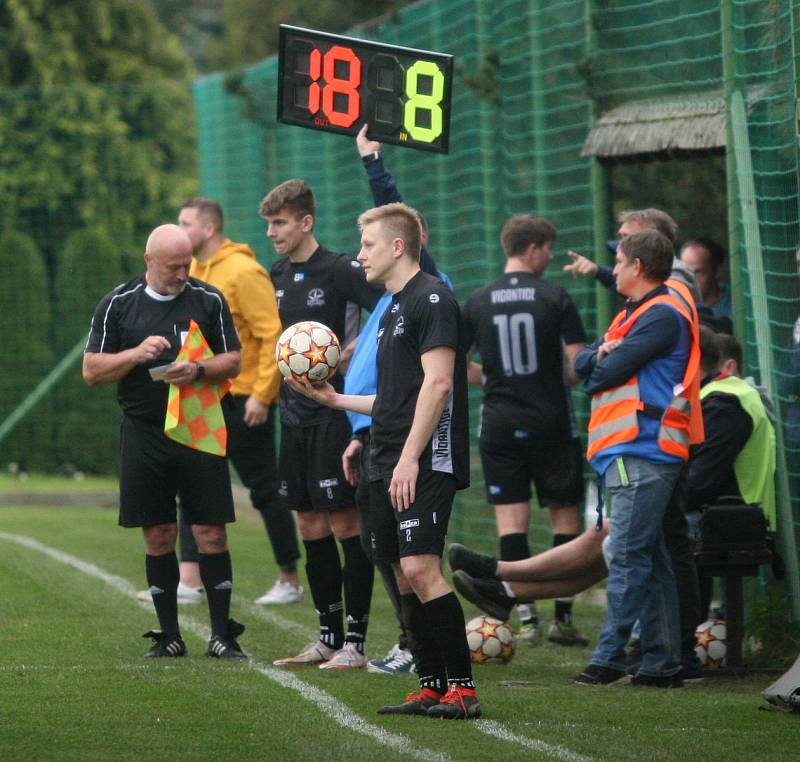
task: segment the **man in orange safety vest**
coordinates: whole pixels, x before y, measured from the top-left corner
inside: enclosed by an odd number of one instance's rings
[[[699,351],[697,314],[687,287],[670,278],[674,250],[671,242],[657,230],[645,230],[620,240],[614,270],[618,290],[628,300],[603,337],[576,355],[575,372],[585,379],[585,391],[592,397],[587,456],[607,490],[613,517],[608,541],[609,573],[607,589],[608,611],[599,641],[588,667],[572,681],[578,684],[609,684],[626,680],[624,649],[635,621],[641,619],[642,663],[632,682],[638,686],[681,687],[679,618],[675,582],[663,535],[662,519],[690,446],[703,440],[699,393]]]

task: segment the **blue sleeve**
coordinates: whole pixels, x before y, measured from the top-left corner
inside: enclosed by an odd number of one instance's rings
[[[366,162],[365,166],[375,207],[403,201],[393,176],[384,165],[383,158],[379,156]],[[439,272],[435,262],[425,246],[421,248],[420,266],[423,271],[435,277],[439,277]]]
[[[592,344],[583,348],[576,354],[573,366],[575,372],[579,377],[584,378],[588,377],[594,369],[596,362],[597,350],[603,341],[602,337]]]
[[[365,163],[365,167],[375,206],[382,206],[390,203],[399,202],[403,200],[397,188],[394,178],[385,166],[382,158],[380,156]]]
[[[622,384],[638,373],[639,369],[649,362],[672,349],[680,337],[680,318],[672,308],[666,305],[656,305],[649,309],[637,320],[635,325],[617,348],[597,362],[587,379],[584,387],[587,394],[593,394]]]
[[[599,266],[595,277],[602,285],[611,290],[616,291],[616,280],[613,274],[613,269],[606,266]]]

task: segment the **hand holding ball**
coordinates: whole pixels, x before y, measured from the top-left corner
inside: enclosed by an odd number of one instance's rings
[[[320,323],[313,321],[303,321],[290,326],[281,334],[276,346],[276,362],[281,373],[284,377],[297,380],[306,379],[313,383],[323,382],[334,376],[340,360],[341,350],[339,340],[331,329]]]

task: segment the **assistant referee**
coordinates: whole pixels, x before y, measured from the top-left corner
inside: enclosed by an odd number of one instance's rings
[[[207,594],[212,630],[207,655],[220,658],[245,658],[235,639],[245,628],[228,617],[233,577],[225,524],[235,520],[227,459],[183,446],[166,437],[163,431],[169,384],[184,386],[201,379],[213,384],[238,375],[240,367],[240,346],[228,306],[220,291],[187,275],[192,261],[192,244],[187,234],[176,225],[168,224],[157,227],[148,238],[144,255],[146,273],[115,288],[101,300],[94,313],[83,362],[83,377],[88,384],[117,383],[117,397],[122,410],[119,525],[142,528],[146,550],[146,574],[161,629],[144,634],[155,641],[146,657],[182,657],[187,650],[179,632],[177,610],[178,562],[175,552],[177,531],[176,496],[179,492],[184,514],[194,533],[200,552],[200,574]],[[201,363],[175,361],[192,320],[198,324],[215,356]],[[150,368],[169,364],[162,381],[152,380]]]

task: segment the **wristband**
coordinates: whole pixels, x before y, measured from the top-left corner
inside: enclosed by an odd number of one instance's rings
[[[206,370],[203,364],[199,362],[195,362],[196,372],[196,376],[195,381],[202,380],[205,376],[205,372]]]
[[[379,159],[381,154],[378,152],[374,152],[369,154],[368,154],[361,157],[364,164],[367,165]]]

